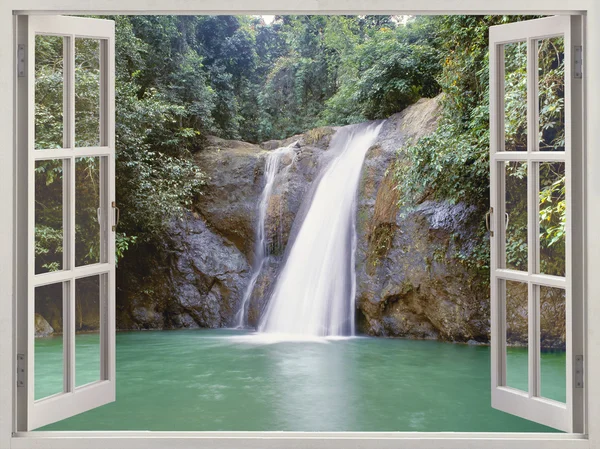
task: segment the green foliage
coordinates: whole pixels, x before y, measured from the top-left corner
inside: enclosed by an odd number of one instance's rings
[[[431,36],[432,30],[428,18],[411,22],[405,26],[382,27],[371,33],[363,42],[358,44],[350,51],[345,50],[343,61],[346,71],[341,79],[339,89],[333,97],[328,100],[327,107],[322,116],[322,120],[331,124],[346,124],[367,119],[375,119],[386,118],[396,112],[400,111],[422,97],[432,97],[440,92],[436,77],[440,70],[438,50],[432,45]]]
[[[190,208],[195,195],[199,194],[201,186],[205,183],[205,176],[191,158],[191,151],[199,146],[200,135],[196,131],[179,127],[179,118],[182,114],[181,107],[167,102],[160,94],[153,90],[148,90],[141,99],[137,99],[132,85],[122,85],[117,88],[117,131],[117,200],[123,212],[120,228],[125,233],[146,241],[160,237],[172,219],[182,217],[185,210]]]
[[[440,89],[434,77],[439,71],[437,50],[432,45],[433,30],[427,20],[414,21],[406,26],[397,23],[392,16],[277,16],[272,24],[267,25],[260,18],[248,16],[136,16],[117,18],[117,69],[119,76],[135,84],[135,95],[142,101],[149,92],[159,93],[161,100],[181,107],[178,118],[181,127],[225,138],[238,138],[253,142],[285,138],[318,126],[356,122],[369,118],[381,118],[398,111],[422,96],[434,96]]]
[[[488,28],[493,25],[532,18],[517,16],[441,16],[429,18],[429,25],[435,30],[433,44],[443,56],[437,80],[443,91],[443,115],[437,130],[431,135],[407,144],[402,150],[403,158],[397,165],[396,176],[398,187],[402,191],[405,205],[417,204],[427,199],[446,200],[452,202],[464,201],[477,206],[482,217],[489,206],[489,89]],[[563,43],[561,39],[544,40],[538,49],[540,97],[540,150],[564,150],[563,87],[564,65],[562,59]],[[542,272],[559,275],[564,269],[564,258],[555,256],[564,252],[565,205],[564,200],[564,168],[553,164],[540,164],[540,244]],[[527,149],[526,78],[526,49],[522,43],[506,45],[505,145],[507,150],[517,151]],[[507,210],[510,207],[510,225],[507,231],[507,265],[527,271],[527,209],[526,186],[528,173],[526,164],[511,163],[506,165]],[[464,261],[470,265],[486,269],[489,264],[488,245],[482,220],[477,247]]]
[[[137,236],[128,236],[124,233],[120,232],[116,232],[116,257],[117,261],[123,257],[128,249],[129,249],[130,245],[134,245],[137,241]]]
[[[63,256],[63,211],[62,207],[63,173],[64,166],[62,160],[36,161],[35,176],[35,264],[35,273],[62,270]]]
[[[435,44],[444,55],[441,62],[442,68],[437,80],[443,91],[443,116],[435,133],[407,146],[405,162],[398,165],[397,180],[407,202],[417,203],[429,198],[436,199],[446,199],[456,202],[469,197],[469,202],[486,209],[489,185],[488,181],[489,165],[488,159],[489,145],[488,80],[487,35],[489,26],[499,23],[502,17],[441,16],[430,19],[437,30]]]
[[[412,103],[422,96],[435,96],[440,90],[435,78],[439,68],[439,57],[436,50],[431,44],[429,22],[422,20],[399,26],[390,16],[286,16],[279,19],[287,50],[273,62],[259,99],[259,106],[264,109],[260,125],[260,135],[266,138],[283,138],[310,129],[317,124],[321,126],[348,124],[376,118],[385,118]]]
[[[542,273],[561,276],[565,276],[566,224],[566,192],[565,167],[564,163],[542,163],[539,170],[540,192],[539,214],[540,230],[540,268]]]
[[[506,162],[504,165],[506,191],[505,195],[506,213],[508,213],[509,221],[506,238],[507,268],[524,271],[528,271],[528,224],[527,209],[528,199],[526,194],[528,186],[528,164],[523,162],[513,162]]]
[[[82,147],[98,146],[100,143],[100,41],[92,39],[75,39],[75,46],[75,147]]]
[[[273,61],[259,99],[259,103],[264,112],[260,125],[261,135],[270,138],[284,138],[304,131],[313,127],[324,107],[324,103],[334,92],[335,87],[332,69],[336,55],[328,49],[326,40],[324,38],[329,20],[326,16],[285,16],[280,18],[282,33],[286,48],[286,52]]]
[[[61,148],[63,144],[63,93],[64,89],[63,72],[63,37],[37,35],[35,41],[35,58],[36,62],[35,67],[35,114],[36,118],[35,129],[35,149],[48,149]]]
[[[122,257],[130,246],[140,241],[160,241],[169,222],[183,215],[205,182],[205,177],[193,161],[190,154],[201,147],[203,130],[212,127],[211,106],[214,92],[202,75],[195,72],[202,68],[201,58],[193,50],[185,49],[170,59],[157,59],[157,52],[135,35],[134,19],[126,17],[116,17],[116,105],[117,201],[122,211],[119,235],[117,239],[117,257]],[[62,38],[51,36],[37,36],[36,44],[36,148],[58,148],[63,146],[63,45]],[[64,165],[62,161],[43,161],[36,164],[36,272],[53,271],[63,268],[63,221],[62,194]],[[94,146],[100,144],[99,127],[99,62],[100,46],[97,40],[77,39],[75,43],[75,146]],[[75,162],[76,187],[75,254],[77,265],[99,262],[100,253],[97,211],[100,204],[100,158],[77,158]],[[173,34],[177,33],[176,20],[157,18],[160,25],[153,36],[145,36],[165,54],[173,48]],[[169,64],[169,71],[162,70]]]

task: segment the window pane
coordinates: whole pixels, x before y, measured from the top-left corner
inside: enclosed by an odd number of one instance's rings
[[[66,162],[62,160],[49,160],[47,161],[36,161],[35,166],[35,273],[37,274],[64,269],[63,262],[63,233],[63,174]]]
[[[100,157],[76,158],[76,196],[75,229],[76,233],[75,250],[75,260],[76,266],[80,266],[100,262],[100,225],[99,220],[100,194]]]
[[[506,229],[506,268],[523,271],[528,271],[527,223],[527,174],[528,170],[526,162],[505,162],[505,210],[508,216],[504,223],[508,222]]]
[[[75,280],[75,298],[76,302],[75,307],[75,324],[76,334],[75,338],[76,346],[75,352],[76,368],[76,387],[100,380],[100,312],[101,308],[100,293],[100,275],[88,277]]]
[[[539,103],[539,151],[565,151],[565,125],[564,102],[565,83],[564,74],[564,37],[557,37],[539,40],[537,43]]]
[[[505,151],[527,151],[527,47],[526,42],[518,42],[504,45],[504,113]]]
[[[540,239],[539,243],[540,263],[539,271],[544,274],[565,276],[565,240],[566,212],[565,189],[565,162],[547,162],[539,164],[539,207]]]
[[[524,283],[512,281],[501,281],[504,285],[505,293],[504,291],[506,319],[506,385],[524,391],[528,391],[528,285]]]
[[[566,403],[566,298],[564,289],[540,286],[540,348],[541,396],[550,399]]]
[[[35,400],[40,399],[63,392],[64,380],[63,335],[63,284],[59,283],[35,288],[35,358],[34,362],[35,392]]]
[[[100,146],[100,41],[96,39],[76,38],[75,45],[75,147],[81,147]]]
[[[35,149],[54,149],[63,147],[63,96],[64,92],[63,55],[63,43],[65,38],[58,36],[35,35]]]

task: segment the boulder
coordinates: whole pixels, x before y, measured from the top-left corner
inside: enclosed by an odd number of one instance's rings
[[[180,325],[187,327],[196,326],[212,328],[234,325],[232,320],[239,308],[245,287],[249,281],[250,267],[244,254],[233,244],[211,230],[201,218],[190,214],[187,219],[173,226],[173,238],[178,244],[175,264],[171,272],[171,282],[173,286],[173,297],[180,305]]]
[[[477,237],[479,215],[477,208],[464,204],[452,205],[447,203],[430,201],[404,209],[399,208],[402,193],[396,187],[398,182],[394,178],[395,164],[402,159],[401,149],[406,145],[434,131],[440,114],[439,98],[423,99],[387,120],[382,129],[377,143],[366,155],[358,194],[357,221],[358,242],[356,255],[358,326],[359,331],[372,335],[435,339],[455,341],[488,341],[489,292],[485,273],[468,267],[458,261],[456,255],[461,252],[468,258],[469,242]]]
[[[41,314],[37,313],[35,315],[35,337],[37,338],[50,336],[54,334],[54,330],[45,318]]]
[[[202,150],[196,153],[194,157],[197,164],[208,177],[208,183],[194,205],[194,211],[201,216],[214,231],[237,247],[251,261],[253,256],[255,234],[254,230],[256,203],[262,189],[262,179],[264,164],[263,150],[257,145],[239,141],[221,139],[216,137],[209,137],[207,146]]]

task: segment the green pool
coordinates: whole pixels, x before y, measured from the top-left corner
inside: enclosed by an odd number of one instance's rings
[[[277,342],[261,339],[246,332],[227,330],[179,330],[166,331],[125,332],[117,334],[117,402],[49,426],[46,430],[272,431],[549,431],[552,430],[490,408],[489,347],[395,339],[359,338],[324,341]],[[543,354],[544,387],[551,397],[560,397],[565,387],[564,352]],[[60,339],[47,338],[37,340],[37,357],[51,359],[61,353]],[[60,374],[52,370],[55,365],[38,363],[35,380],[41,387],[60,381]],[[510,368],[515,370],[514,378],[521,378],[527,351],[512,348]],[[80,351],[77,367],[83,377],[87,368],[96,374],[98,359],[91,354],[87,364],[84,351]],[[81,335],[89,340],[91,348],[97,335]]]

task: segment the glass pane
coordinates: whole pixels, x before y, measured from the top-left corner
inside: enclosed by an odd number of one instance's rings
[[[75,43],[75,147],[81,147],[100,146],[100,41],[96,39],[76,38]]]
[[[557,37],[539,40],[537,44],[539,101],[539,151],[565,151],[565,125],[564,102],[565,83],[564,72],[564,37]]]
[[[524,391],[528,391],[528,285],[524,283],[512,281],[503,281],[505,290],[506,334],[506,385]]]
[[[36,35],[35,42],[35,149],[54,149],[63,147],[63,112],[64,104],[63,97],[64,89],[63,58],[64,38],[60,36],[54,36]]]
[[[75,248],[75,260],[76,266],[80,266],[100,262],[100,227],[98,210],[100,206],[100,157],[76,158],[76,185],[75,189],[76,193],[75,231],[76,235]]]
[[[39,399],[63,392],[64,384],[63,332],[63,284],[59,283],[35,288],[35,353],[34,357],[35,399]]]
[[[504,45],[504,113],[505,151],[527,151],[527,47],[526,42],[517,42]]]
[[[100,295],[100,275],[88,277],[75,280],[75,324],[76,334],[75,338],[76,382],[76,387],[100,380],[100,310],[101,306]]]
[[[63,263],[63,172],[67,162],[60,160],[50,160],[46,161],[36,161],[35,166],[35,274],[61,270],[64,268]]]
[[[540,273],[561,276],[565,276],[565,236],[566,228],[565,173],[565,162],[547,162],[539,164],[539,195],[540,251]]]
[[[565,290],[558,288],[540,286],[540,348],[541,396],[550,399],[566,403],[566,299]]]
[[[504,223],[508,222],[506,229],[506,268],[523,271],[528,271],[527,222],[527,162],[505,162],[505,211],[507,215]]]

